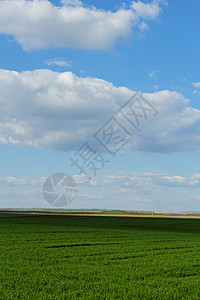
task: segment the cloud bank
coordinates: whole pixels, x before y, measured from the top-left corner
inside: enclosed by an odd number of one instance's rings
[[[39,49],[46,49],[50,47],[65,47],[88,49],[110,50],[120,39],[130,35],[133,27],[141,28],[142,31],[149,29],[145,22],[151,20],[155,20],[161,12],[161,1],[154,0],[151,4],[145,4],[140,1],[136,2],[132,1],[129,9],[122,8],[114,12],[97,9],[94,6],[90,7],[84,7],[80,1],[75,1],[63,0],[60,6],[56,6],[47,0],[0,0],[0,34],[6,34],[14,37],[17,42],[21,45],[23,49],[29,51]]]
[[[79,77],[70,72],[66,72],[60,73],[45,69],[46,70],[39,70],[19,72],[4,70],[0,70],[0,142],[6,144],[35,146],[62,151],[75,150],[89,139],[94,132],[102,126],[135,92],[125,87],[116,87],[111,83],[101,79],[88,77],[84,78]],[[143,94],[146,100],[154,106],[158,112],[157,116],[144,122],[140,132],[133,132],[134,137],[129,146],[132,151],[157,152],[162,153],[192,151],[200,151],[200,110],[190,107],[190,101],[179,93],[164,90],[153,93],[147,93]]]
[[[191,174],[187,176],[174,175],[162,172],[156,173],[134,172],[130,173],[122,172],[119,173],[114,173],[111,175],[107,175],[101,178],[97,178],[90,181],[89,185],[95,188],[106,186],[113,187],[116,193],[123,193],[130,192],[134,189],[138,191],[145,191],[145,189],[150,189],[154,186],[158,186],[172,188],[187,188],[200,189],[200,174],[198,173]],[[0,179],[0,183],[2,186],[17,187],[24,187],[28,188],[32,187],[37,187],[41,188],[45,180],[44,176],[40,178],[22,177],[17,178],[13,177],[5,177]],[[74,175],[73,177],[78,185],[88,185],[88,181],[83,179],[83,175]]]
[[[196,173],[186,176],[173,175],[166,173],[161,172],[159,173],[145,173],[140,172],[130,173],[121,172],[119,173],[114,173],[99,179],[93,179],[89,184],[95,187],[110,186],[117,187],[116,193],[120,192],[121,193],[129,192],[132,190],[143,191],[146,189],[150,189],[154,186],[158,186],[172,188],[200,188],[200,174]]]
[[[116,173],[92,180],[89,184],[84,181],[82,175],[77,175],[73,176],[77,184],[81,186],[82,192],[77,194],[77,199],[72,203],[72,207],[77,208],[77,200],[80,208],[93,208],[132,209],[157,210],[176,211],[191,210],[191,204],[196,204],[197,208],[199,201],[200,173],[194,173],[183,176],[161,172],[150,173],[144,172],[121,172]],[[48,205],[42,197],[41,190],[45,178],[25,177],[5,177],[0,179],[1,192],[2,202],[1,207],[48,207]]]

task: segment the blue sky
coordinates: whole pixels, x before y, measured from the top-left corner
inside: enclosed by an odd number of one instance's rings
[[[185,211],[200,211],[200,176],[199,165],[200,133],[200,86],[199,63],[200,41],[198,36],[200,3],[196,0],[191,3],[185,0],[181,1],[84,1],[74,0],[52,1],[0,0],[0,94],[1,110],[0,133],[0,208],[21,207],[50,207],[41,194],[44,179],[54,173],[64,172],[74,177],[78,187],[77,197],[67,208],[98,208]],[[110,117],[116,116],[118,109],[138,90],[144,97],[158,112],[155,118],[151,116],[142,126],[141,131],[114,158],[102,148],[98,149],[109,162],[88,182],[76,167],[71,166],[70,158],[87,141],[93,141],[93,135]]]

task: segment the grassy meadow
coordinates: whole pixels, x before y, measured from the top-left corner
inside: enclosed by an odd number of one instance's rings
[[[6,216],[2,214],[0,221],[0,300],[23,299],[29,300],[44,299],[129,299],[200,299],[200,219],[112,217],[102,216],[57,216],[53,215],[35,216],[28,215],[22,216],[18,215]]]

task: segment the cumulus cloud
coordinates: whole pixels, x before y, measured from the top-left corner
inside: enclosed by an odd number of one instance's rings
[[[154,120],[149,120],[148,126],[144,126],[139,134],[136,134],[132,148],[133,150],[146,151],[153,152],[168,153],[173,152],[200,151],[200,110],[191,107],[189,100],[179,93],[166,90],[153,93],[145,93],[144,97],[158,110],[159,114]]]
[[[59,73],[48,70],[39,70],[23,72],[19,72],[0,70],[0,101],[2,108],[0,112],[0,142],[5,144],[38,146],[65,151],[74,149],[89,137],[106,118],[114,113],[118,109],[121,104],[131,96],[132,92],[126,88],[122,87],[117,88],[110,83],[100,79],[94,78],[80,78],[69,72]]]
[[[131,5],[132,8],[135,12],[138,17],[141,17],[147,19],[155,19],[159,14],[161,10],[159,3],[161,1],[153,1],[152,3],[148,3],[146,4],[141,1],[133,1]]]
[[[87,77],[82,79],[71,72],[65,72],[61,73],[48,70],[38,70],[21,72],[17,72],[5,70],[0,70],[0,143],[18,145],[26,145],[53,149],[61,151],[76,150],[84,143],[113,115],[115,115],[118,110],[135,92],[125,87],[115,87],[113,84],[101,79]],[[138,117],[138,122],[144,121],[140,128],[140,132],[136,130],[123,119],[123,123],[132,134],[133,138],[129,145],[132,151],[157,152],[164,153],[190,151],[200,151],[200,111],[191,107],[189,100],[179,93],[166,90],[158,92],[142,94],[145,98],[160,113],[154,118],[146,118]],[[136,109],[136,114],[141,114],[141,110]]]
[[[143,31],[149,27],[142,20],[155,20],[160,13],[161,9],[160,1],[154,0],[151,4],[146,4],[140,1],[137,2],[133,1],[129,9],[122,8],[114,12],[95,8],[94,6],[85,8],[79,0],[63,0],[60,6],[56,6],[47,0],[0,0],[0,33],[13,36],[20,45],[26,50],[45,49],[51,47],[68,47],[88,49],[92,49],[109,50],[122,38],[129,36],[133,28],[138,26]]]

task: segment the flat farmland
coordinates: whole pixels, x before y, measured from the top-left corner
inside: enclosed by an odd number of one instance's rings
[[[200,299],[200,219],[129,217],[49,215],[17,215],[13,213],[9,216],[1,212],[0,223],[0,299],[32,299],[131,299]]]

